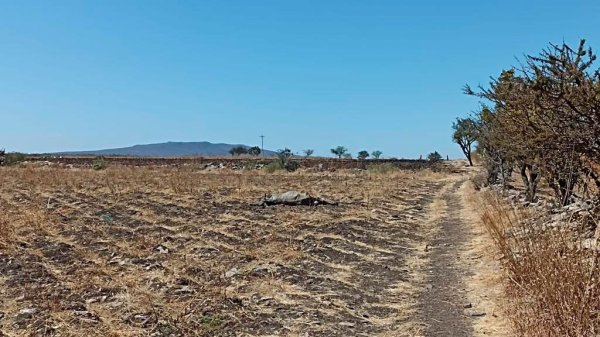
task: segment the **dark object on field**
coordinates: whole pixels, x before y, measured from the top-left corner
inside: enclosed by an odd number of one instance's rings
[[[4,166],[5,164],[5,154],[6,154],[4,149],[0,149],[0,166]]]
[[[314,197],[313,197],[306,193],[294,191],[287,191],[289,192],[272,194],[270,197],[266,197],[257,204],[260,206],[285,205],[296,206],[304,205],[305,206],[328,205],[337,205],[338,203],[330,200]]]

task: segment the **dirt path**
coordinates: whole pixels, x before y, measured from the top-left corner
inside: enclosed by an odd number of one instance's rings
[[[427,249],[428,253],[428,264],[423,268],[425,273],[425,287],[420,299],[419,320],[425,327],[423,332],[425,336],[445,336],[460,337],[483,336],[510,336],[510,330],[501,310],[502,296],[501,271],[499,263],[494,254],[493,245],[480,222],[477,212],[477,200],[472,198],[474,191],[466,178],[449,182],[442,190],[436,199],[432,203],[428,217],[432,223],[430,239]]]
[[[466,243],[467,237],[467,227],[461,222],[460,214],[462,205],[457,191],[464,181],[453,182],[441,196],[445,206],[430,248],[431,252],[426,289],[422,299],[422,309],[423,321],[426,325],[426,336],[443,336],[466,337],[473,335],[472,318],[466,310],[470,306],[466,294],[465,280],[467,271],[461,260],[461,250]],[[481,314],[473,312],[474,315]]]

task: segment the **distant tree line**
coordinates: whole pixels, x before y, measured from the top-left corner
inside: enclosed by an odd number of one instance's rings
[[[330,149],[331,153],[338,157],[338,159],[351,159],[352,155],[348,152],[347,148],[343,146],[337,146],[337,147]],[[361,160],[365,160],[369,157],[371,157],[375,159],[380,159],[383,153],[382,151],[376,150],[371,153],[365,150],[362,150],[357,153],[357,158]]]
[[[543,178],[554,191],[558,203],[565,205],[571,202],[575,187],[579,186],[587,194],[595,186],[596,192],[600,186],[598,167],[600,160],[600,73],[594,53],[583,40],[574,48],[565,43],[551,44],[536,55],[527,55],[520,65],[503,71],[487,85],[474,89],[467,85],[464,89],[464,93],[484,99],[481,108],[472,117],[455,120],[453,140],[459,145],[472,165],[472,145],[476,144],[475,154],[480,158],[486,170],[488,183],[507,184],[514,170],[521,175],[528,201],[534,201],[539,181]]]
[[[233,156],[249,155],[252,156],[260,156],[262,152],[258,146],[251,147],[239,146],[235,146],[228,151]],[[380,159],[383,154],[383,151],[376,150],[370,153],[366,150],[362,150],[357,153],[357,159],[364,160],[370,157],[376,159]],[[338,146],[335,148],[331,149],[331,153],[338,157],[340,159],[351,159],[352,155],[348,151],[346,147],[342,146]],[[302,151],[305,158],[311,157],[314,153],[314,149],[306,149]],[[289,153],[293,156],[292,150],[286,149],[283,150],[289,150]],[[278,150],[276,154],[281,153],[282,150]]]

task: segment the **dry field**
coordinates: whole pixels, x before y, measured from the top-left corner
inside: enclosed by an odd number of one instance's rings
[[[0,335],[113,336],[409,336],[432,335],[426,313],[437,314],[435,300],[437,283],[458,282],[459,272],[443,270],[448,258],[435,250],[441,246],[440,231],[450,230],[438,224],[450,215],[444,210],[458,200],[455,195],[465,175],[401,171],[376,174],[365,171],[266,173],[258,171],[201,171],[182,168],[153,168],[113,167],[100,171],[43,167],[0,168]],[[336,206],[277,206],[264,208],[252,205],[267,193],[298,190],[341,202]],[[459,326],[470,337],[468,322]],[[454,319],[450,313],[433,320]],[[423,295],[433,287],[432,295]]]

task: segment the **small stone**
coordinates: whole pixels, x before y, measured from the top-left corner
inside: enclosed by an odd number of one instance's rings
[[[113,308],[117,308],[122,306],[123,304],[122,302],[116,301],[115,302],[111,302],[107,304],[108,307]]]
[[[468,304],[465,304],[464,303],[463,308],[467,309],[472,308],[472,304],[470,303],[466,303]]]
[[[596,245],[596,240],[594,239],[585,239],[584,241],[583,239],[582,245],[584,249],[591,249],[595,247]]]
[[[160,245],[155,248],[155,250],[156,250],[161,254],[167,254],[169,253],[169,249],[162,245]]]
[[[482,317],[486,315],[486,313],[484,312],[472,310],[470,310],[466,313],[470,316],[473,317]]]
[[[192,293],[193,291],[189,285],[184,285],[179,289],[175,290],[175,293],[181,294],[188,293]]]
[[[37,311],[36,309],[28,308],[20,310],[15,320],[17,324],[17,325],[21,325],[25,324],[33,318],[33,316]]]
[[[239,274],[239,270],[237,268],[233,268],[231,269],[225,273],[225,277],[228,278],[230,278],[234,276]]]
[[[86,303],[87,304],[91,304],[99,302],[104,302],[106,301],[108,297],[105,295],[103,296],[102,296],[90,298],[85,301]]]
[[[155,262],[150,264],[145,267],[145,270],[160,269],[162,268],[162,265],[159,263],[157,262]]]
[[[86,310],[82,310],[78,311],[77,310],[73,313],[77,316],[78,316],[86,318],[92,318],[95,316],[92,313]]]
[[[19,311],[19,315],[20,314],[32,315],[36,313],[38,311],[34,308],[27,308]]]
[[[258,303],[267,302],[273,300],[273,297],[264,297],[262,298],[261,298],[257,301]]]
[[[341,326],[353,328],[355,327],[355,324],[350,322],[342,322],[338,324]]]

